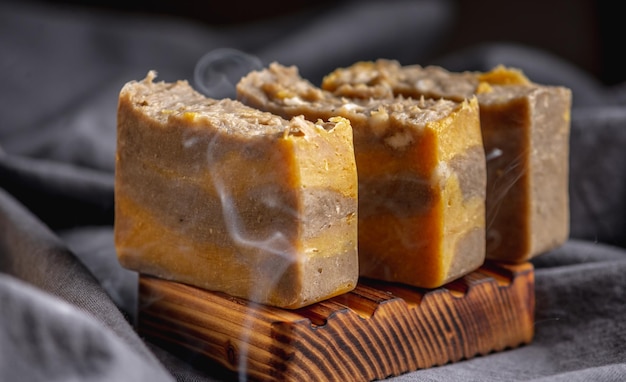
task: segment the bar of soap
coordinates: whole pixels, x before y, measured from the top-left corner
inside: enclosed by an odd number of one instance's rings
[[[540,85],[530,81],[520,70],[499,66],[488,72],[450,72],[440,67],[415,65],[401,66],[397,61],[380,59],[374,62],[359,62],[350,67],[338,69],[323,78],[322,87],[338,96],[364,96],[386,98],[393,96],[443,98],[459,101],[476,95],[479,103],[481,125],[487,162],[487,258],[511,262],[523,262],[563,244],[569,236],[569,219],[568,166],[571,100],[571,90],[565,87]]]
[[[155,73],[151,71],[145,79],[126,83],[119,94],[117,147],[115,181],[115,243],[120,263],[127,268],[146,274],[236,296],[260,303],[290,309],[302,307],[352,290],[358,283],[357,228],[358,190],[351,124],[340,117],[312,123],[299,116],[289,120],[251,108],[231,99],[217,100],[206,98],[192,89],[186,81],[170,83],[154,81]]]
[[[303,114],[308,120],[326,119],[337,115],[351,120],[359,182],[358,244],[360,276],[428,288],[435,288],[469,273],[482,265],[485,258],[485,193],[486,169],[481,137],[477,99],[458,102],[443,100],[418,100],[398,98],[386,100],[352,99],[337,97],[316,87],[299,75],[297,68],[272,63],[268,68],[250,73],[237,84],[237,96],[243,103],[287,117]]]

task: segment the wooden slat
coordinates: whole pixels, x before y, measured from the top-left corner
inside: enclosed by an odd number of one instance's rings
[[[288,381],[315,380],[347,380],[370,381],[503,350],[529,343],[534,335],[534,273],[531,263],[511,265],[488,262],[475,272],[440,288],[429,290],[371,280],[361,280],[354,291],[296,310],[286,310],[252,303],[245,300],[173,282],[142,275],[140,281],[139,331],[143,335],[166,347],[194,355],[195,359],[214,361],[226,368],[254,380],[277,379]]]

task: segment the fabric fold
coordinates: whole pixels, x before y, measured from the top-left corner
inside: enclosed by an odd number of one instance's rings
[[[122,369],[131,367],[145,370],[140,373],[147,373],[158,380],[167,380],[167,374],[142,342],[130,324],[86,267],[74,256],[54,233],[4,190],[0,190],[0,247],[0,273],[9,280],[18,278],[20,282],[2,281],[9,287],[0,289],[7,304],[2,304],[3,320],[2,330],[11,330],[10,335],[24,347],[24,358],[34,351],[33,365],[37,365],[37,360],[54,362],[59,347],[68,346],[67,350],[76,355],[85,356],[82,352],[72,348],[72,336],[81,336],[80,330],[73,332],[81,325],[85,325],[87,331],[96,333],[100,327],[101,333],[92,335],[108,338],[110,348],[104,350],[116,355],[105,358],[116,358],[111,366],[119,367],[116,362],[124,363],[133,358],[138,362],[130,362]],[[53,335],[57,330],[67,334],[56,337],[51,343],[44,339],[29,342],[29,331],[40,327],[44,336]],[[24,282],[40,292],[26,291],[24,302],[16,293]],[[52,319],[57,312],[66,313],[62,318]],[[3,349],[11,349],[10,344],[2,343]],[[33,370],[35,378],[42,370]],[[14,332],[10,325],[20,325]],[[55,304],[60,306],[47,313]],[[2,367],[3,373],[12,370]],[[19,375],[13,375],[17,378],[7,380],[20,380]],[[15,304],[15,311],[7,306]],[[129,370],[130,375],[140,372]],[[57,303],[54,299],[62,299],[62,303]],[[74,366],[68,365],[71,374]],[[81,375],[69,376],[78,379]],[[61,341],[65,336],[68,343]],[[79,309],[67,308],[71,305]],[[30,327],[31,320],[35,326]]]

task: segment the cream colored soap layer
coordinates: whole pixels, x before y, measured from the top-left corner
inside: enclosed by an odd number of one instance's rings
[[[313,121],[337,115],[350,119],[353,128],[355,153],[359,180],[359,260],[361,276],[408,284],[421,287],[434,288],[470,272],[482,265],[485,255],[485,226],[484,203],[486,171],[479,122],[477,99],[457,103],[443,100],[418,100],[395,98],[388,100],[372,100],[336,97],[314,86],[300,77],[296,68],[272,64],[268,69],[251,73],[238,83],[238,98],[251,106],[281,115],[287,118],[300,114]]]
[[[115,243],[121,265],[136,271],[284,308],[297,308],[349,291],[356,286],[358,278],[357,237],[357,182],[351,127],[348,120],[340,119],[314,124],[299,117],[289,121],[274,115],[249,108],[236,101],[208,99],[192,90],[186,82],[168,83],[154,82],[152,73],[145,80],[126,84],[119,97],[115,198]]]
[[[487,162],[487,258],[515,262],[525,261],[564,243],[569,234],[568,169],[571,91],[563,87],[544,86],[530,82],[520,70],[498,67],[489,72],[471,72],[453,73],[436,66],[422,67],[417,65],[401,66],[397,61],[380,60],[373,62],[359,62],[350,67],[337,69],[324,78],[322,87],[338,96],[367,96],[386,98],[395,96],[444,98],[458,101],[476,96],[479,100],[481,125]]]

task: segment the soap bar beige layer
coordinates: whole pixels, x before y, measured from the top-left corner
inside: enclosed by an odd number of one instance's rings
[[[481,124],[487,161],[487,258],[516,262],[524,261],[561,245],[569,235],[568,169],[571,91],[563,87],[544,86],[530,82],[520,70],[498,67],[489,72],[450,72],[440,67],[402,66],[396,61],[379,60],[375,62],[359,62],[350,67],[337,69],[324,78],[322,87],[336,95],[387,98],[394,96],[444,98],[459,101],[476,95],[479,101]]]
[[[247,107],[237,101],[208,99],[196,92],[184,80],[175,83],[153,82],[155,74],[151,72],[145,80],[125,84],[119,97],[115,193],[115,243],[121,265],[139,272],[181,282],[283,308],[297,308],[352,290],[358,282],[357,233],[357,180],[351,127],[348,120],[340,118],[314,124],[300,117],[288,120]]]
[[[337,97],[316,87],[300,77],[296,67],[287,67],[274,63],[267,69],[251,73],[242,79],[237,86],[238,98],[249,105],[287,117],[302,115],[312,121],[338,115],[349,119],[352,125],[359,182],[359,263],[362,276],[429,288],[438,287],[476,269],[483,263],[485,254],[484,205],[486,170],[479,123],[478,106],[476,99],[465,101],[394,99],[389,101],[349,99]]]

